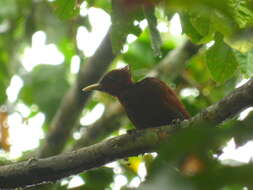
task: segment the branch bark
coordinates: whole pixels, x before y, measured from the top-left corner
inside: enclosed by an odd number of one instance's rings
[[[85,86],[89,85],[98,81],[101,76],[107,68],[111,63],[115,56],[112,51],[110,36],[110,30],[109,30],[101,44],[93,56],[82,67],[78,75],[76,82],[70,90],[66,94],[63,99],[59,108],[50,126],[50,131],[49,131],[44,144],[40,148],[38,155],[39,158],[55,155],[61,152],[67,140],[70,135],[75,124],[79,117],[82,110],[90,95],[89,93],[82,93],[81,89]]]
[[[146,152],[154,151],[157,146],[165,137],[169,137],[174,131],[175,128],[168,126],[161,127],[143,130],[113,138],[79,150],[43,159],[32,159],[27,161],[0,167],[0,188],[8,188],[23,187],[40,183],[54,181],[61,178],[97,167],[101,166],[112,161],[126,157],[140,154]],[[183,122],[178,126],[182,128],[188,126],[194,125],[198,126],[205,122],[210,122],[215,125],[235,115],[247,107],[252,106],[253,102],[253,78],[240,88],[234,90],[231,94],[224,98],[219,102],[209,107],[205,110],[191,119],[189,122]]]
[[[201,47],[202,46],[198,46],[189,40],[188,40],[181,46],[172,51],[156,66],[154,70],[148,73],[148,76],[154,77],[158,77],[162,80],[168,80],[173,81],[177,77],[179,73],[181,73],[184,68],[187,61],[188,60],[198,52]]]

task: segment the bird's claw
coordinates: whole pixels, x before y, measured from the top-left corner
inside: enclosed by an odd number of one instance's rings
[[[127,129],[127,134],[132,134],[137,130],[135,129],[129,129],[128,131]]]
[[[176,119],[172,120],[171,124],[175,126],[176,127],[183,121],[178,118]]]

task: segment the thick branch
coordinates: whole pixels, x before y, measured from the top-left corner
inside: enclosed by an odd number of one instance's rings
[[[158,77],[163,80],[168,80],[173,81],[182,71],[185,67],[186,62],[193,56],[198,52],[201,47],[194,44],[189,40],[188,40],[181,46],[172,51],[168,54],[166,56],[155,68],[155,69],[151,71],[147,76]]]
[[[97,50],[94,55],[90,58],[88,62],[83,65],[77,78],[76,82],[71,89],[67,92],[62,101],[60,107],[53,120],[50,126],[50,130],[45,141],[45,143],[40,149],[38,156],[43,157],[51,156],[57,154],[61,152],[75,124],[78,119],[83,108],[88,99],[90,94],[86,93],[82,93],[81,89],[85,86],[89,85],[98,81],[101,76],[110,64],[113,59],[114,59],[115,55],[113,55],[112,50],[110,38],[110,29],[106,36]]]
[[[209,122],[213,124],[217,124],[222,122],[227,119],[232,117],[241,111],[248,107],[253,106],[253,95],[252,97],[253,91],[253,78],[251,78],[248,82],[239,88],[236,89],[231,93],[220,101],[215,104],[210,106],[202,112],[194,117],[194,123],[200,124],[202,122]]]
[[[150,151],[159,142],[158,139],[159,139],[157,135],[158,129],[153,132],[145,131],[139,131],[130,135],[129,134],[110,139],[106,141],[84,148],[74,151],[70,153],[66,153],[59,155],[47,158],[41,159],[32,159],[25,162],[21,162],[16,164],[3,166],[0,169],[0,188],[6,188],[23,187],[29,185],[51,181],[53,181],[69,175],[79,173],[86,170],[96,167],[100,166],[107,163],[124,157],[131,156]]]
[[[154,149],[161,141],[164,137],[168,137],[172,133],[175,128],[168,126],[164,126],[162,127],[149,129],[140,131],[136,131],[133,133],[124,135],[84,148],[71,152],[48,158],[40,159],[34,159],[24,162],[0,167],[0,188],[7,188],[22,187],[35,184],[52,181],[74,174],[97,167],[121,158],[140,154],[146,152],[154,151]],[[212,122],[212,124],[217,124],[235,115],[243,109],[247,108],[253,104],[253,79],[252,79],[241,87],[237,89],[219,102],[209,107],[201,113],[192,118],[187,124],[188,126],[193,124],[198,126],[204,122]],[[186,125],[183,121],[179,127],[185,127]]]

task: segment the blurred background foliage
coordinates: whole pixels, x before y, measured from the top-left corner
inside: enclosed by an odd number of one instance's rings
[[[5,164],[12,160],[22,160],[36,155],[36,150],[44,141],[50,130],[50,124],[54,119],[60,104],[69,88],[74,85],[79,69],[89,61],[111,24],[110,32],[113,52],[117,55],[110,66],[109,70],[129,64],[135,81],[143,79],[147,75],[154,75],[168,83],[179,95],[191,115],[195,115],[208,106],[218,101],[250,78],[253,72],[253,0],[194,0],[190,2],[185,0],[28,0],[0,0],[0,111],[1,165]],[[43,189],[91,189],[95,190],[110,189],[180,189],[241,190],[252,189],[252,165],[249,161],[253,158],[252,145],[252,118],[251,108],[242,111],[238,116],[216,128],[204,128],[190,129],[175,136],[156,153],[148,154],[117,161],[97,169],[66,178],[53,185],[39,187]],[[71,135],[67,140],[65,150],[89,145],[100,140],[122,134],[133,127],[113,98],[103,93],[95,93],[86,104],[77,125],[73,127]],[[192,151],[202,158],[203,163],[193,158],[183,164],[182,156]],[[201,168],[201,172],[195,175],[182,173],[186,169]],[[193,48],[179,49],[189,43],[198,51],[192,52]],[[168,59],[168,55],[176,60],[172,62]],[[191,54],[186,58],[180,58],[185,54]],[[177,169],[181,165],[181,171]]]

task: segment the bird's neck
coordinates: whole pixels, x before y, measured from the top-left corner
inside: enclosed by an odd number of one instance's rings
[[[122,99],[125,95],[134,85],[135,84],[131,82],[131,83],[128,84],[119,88],[115,93],[114,96],[118,98],[118,99]]]

